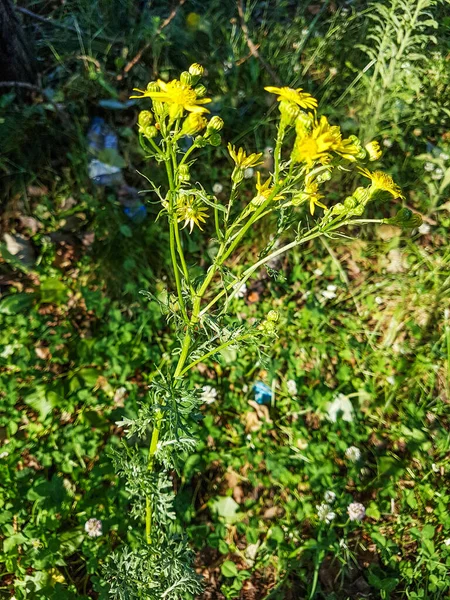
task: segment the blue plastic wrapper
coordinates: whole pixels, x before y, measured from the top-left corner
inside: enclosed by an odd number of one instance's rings
[[[97,185],[102,185],[115,186],[120,185],[124,182],[121,167],[113,164],[108,164],[97,158],[102,151],[107,151],[118,154],[119,143],[117,134],[106,124],[103,118],[99,117],[93,117],[87,136],[89,150],[95,157],[90,160],[88,167],[89,178]]]
[[[253,391],[255,395],[255,401],[261,405],[266,404],[270,404],[272,400],[273,395],[272,390],[269,386],[262,382],[258,380],[253,386]]]

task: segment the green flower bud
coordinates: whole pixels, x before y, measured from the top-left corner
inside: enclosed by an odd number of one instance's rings
[[[213,146],[219,146],[221,143],[221,137],[218,133],[214,133],[208,137],[208,142]]]
[[[332,176],[330,171],[326,170],[318,175],[316,178],[316,182],[320,184],[321,183],[331,180],[331,178]]]
[[[332,209],[331,215],[339,215],[345,212],[346,211],[345,206],[341,203],[337,203]]]
[[[241,183],[244,177],[244,170],[238,167],[235,167],[232,173],[231,178],[234,183],[237,184]]]
[[[196,94],[197,98],[202,98],[206,95],[207,91],[206,87],[204,85],[200,84],[195,87],[194,90]]]
[[[153,119],[153,115],[150,111],[146,110],[139,112],[138,119],[138,123],[140,127],[144,128],[151,124]]]
[[[279,104],[279,108],[281,115],[281,120],[285,126],[290,126],[295,123],[297,118],[300,114],[300,109],[298,105],[294,103],[287,100],[282,100]]]
[[[272,310],[268,312],[267,319],[267,320],[271,322],[278,322],[279,318],[279,314],[278,311]]]
[[[347,210],[351,210],[355,208],[357,205],[358,204],[356,198],[355,198],[352,196],[348,196],[344,201],[344,206]]]
[[[144,128],[143,128],[142,132],[146,138],[147,137],[149,139],[155,138],[158,134],[159,133],[157,128],[154,126],[151,125]]]
[[[213,116],[209,122],[208,121],[207,129],[215,133],[219,132],[223,128],[224,124],[224,122],[221,118],[217,116]]]
[[[364,205],[357,205],[353,210],[353,215],[358,216],[362,216],[362,213],[363,215],[365,209]]]
[[[201,114],[195,113],[189,113],[189,114],[184,121],[182,126],[181,133],[183,135],[194,135],[198,133],[203,130],[206,126],[207,122],[205,118]]]
[[[184,84],[188,85],[192,85],[193,81],[193,78],[190,73],[185,71],[186,72],[182,72],[180,76],[180,81]]]
[[[364,202],[368,199],[368,194],[367,190],[363,187],[358,187],[352,194],[354,198],[358,201],[358,203]]]
[[[186,182],[190,180],[190,174],[188,165],[184,164],[180,166],[178,170],[178,177],[181,182]]]
[[[189,68],[189,73],[192,77],[192,84],[195,85],[199,79],[203,76],[204,72],[204,70],[203,66],[197,63],[193,63]]]
[[[152,92],[159,92],[160,90],[160,88],[157,82],[149,82],[147,86],[147,91]]]

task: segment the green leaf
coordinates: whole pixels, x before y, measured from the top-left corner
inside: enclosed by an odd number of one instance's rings
[[[61,282],[58,278],[48,278],[41,283],[40,290],[40,303],[46,303],[63,304],[67,300],[68,290],[65,284]]]
[[[31,306],[35,298],[35,294],[19,293],[17,294],[13,294],[4,298],[0,303],[0,314],[13,315],[23,311]]]
[[[219,496],[211,502],[211,506],[212,510],[216,512],[218,516],[224,518],[227,522],[232,523],[240,519],[237,514],[239,510],[239,505],[235,502],[233,498],[229,496],[223,497],[224,496]]]
[[[227,560],[221,566],[221,571],[223,576],[228,577],[230,578],[235,577],[238,575],[238,570],[235,564],[231,561]]]
[[[423,528],[421,532],[421,535],[423,539],[431,539],[434,537],[435,533],[435,527],[429,524],[428,524],[423,527]]]
[[[6,554],[19,545],[24,543],[27,539],[23,534],[19,533],[17,533],[5,539],[3,543],[3,550],[5,554]]]

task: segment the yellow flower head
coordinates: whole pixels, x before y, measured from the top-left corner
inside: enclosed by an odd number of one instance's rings
[[[370,162],[371,161],[375,161],[379,159],[381,157],[382,153],[379,143],[377,141],[373,141],[365,145],[365,148],[368,154]]]
[[[301,88],[294,89],[289,87],[277,87],[270,86],[263,88],[268,92],[279,95],[277,97],[278,101],[286,100],[293,103],[297,104],[300,108],[307,109],[315,109],[317,106],[317,100],[310,95],[309,93],[303,92]]]
[[[263,163],[260,160],[262,153],[253,153],[248,156],[242,147],[236,152],[235,146],[232,146],[229,142],[228,146],[228,150],[231,157],[235,163],[238,168],[243,169],[254,167]]]
[[[202,205],[199,199],[193,194],[183,194],[178,197],[176,210],[178,222],[184,221],[184,228],[189,225],[191,234],[193,230],[195,224],[202,230],[203,230],[200,223],[205,223],[208,216],[206,209]]]
[[[207,125],[207,121],[205,117],[198,113],[190,113],[185,119],[182,126],[181,131],[181,135],[194,135],[205,129]]]
[[[393,180],[391,176],[383,172],[379,171],[370,172],[368,169],[360,168],[360,173],[371,180],[371,188],[375,191],[383,191],[388,193],[397,199],[397,197],[404,198],[400,188]]]
[[[205,113],[210,112],[202,105],[211,102],[211,98],[198,98],[196,93],[192,86],[186,83],[180,81],[175,79],[167,83],[158,79],[157,83],[160,89],[156,91],[152,89],[142,90],[134,89],[142,94],[141,96],[131,96],[131,98],[140,98],[149,97],[157,101],[165,103],[169,105],[169,114],[172,119],[178,118],[183,115],[184,110],[195,113]]]
[[[273,192],[273,187],[270,186],[272,177],[271,176],[263,183],[261,183],[261,173],[257,171],[257,177],[256,188],[257,192],[256,196],[252,199],[251,203],[255,206],[259,206],[265,202],[269,198]],[[273,202],[284,198],[282,195],[277,195],[272,198]]]
[[[320,199],[323,198],[323,195],[319,193],[319,185],[315,182],[307,182],[305,186],[304,191],[299,194],[293,198],[292,203],[294,206],[298,206],[304,202],[308,201],[311,215],[314,215],[316,205],[322,207],[320,208],[326,209],[326,206],[320,202]]]
[[[321,162],[329,162],[329,153],[338,142],[340,135],[339,128],[334,127],[330,127],[326,117],[323,116],[317,124],[317,121],[312,131],[309,135],[305,136],[301,133],[297,137],[292,156],[294,162],[305,162],[310,168],[315,160],[321,160]]]

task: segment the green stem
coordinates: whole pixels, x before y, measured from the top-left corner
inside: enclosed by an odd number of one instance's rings
[[[181,371],[180,376],[184,375],[185,373],[198,364],[213,355],[218,353],[231,345],[249,338],[255,335],[250,333],[241,336],[235,339],[223,343],[194,361],[188,365]]]

